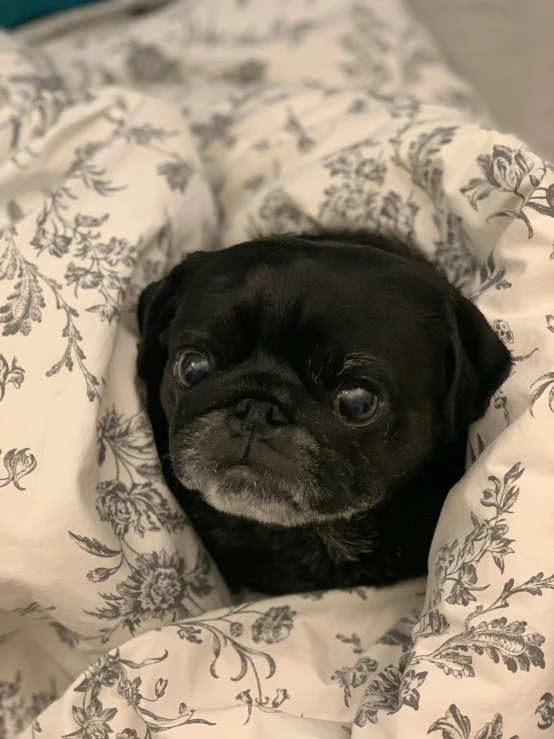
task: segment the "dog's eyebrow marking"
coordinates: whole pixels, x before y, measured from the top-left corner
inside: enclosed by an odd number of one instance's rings
[[[207,333],[194,329],[189,329],[183,334],[186,336],[192,336],[195,338],[205,338],[207,337]]]
[[[361,352],[353,353],[346,356],[342,364],[342,370],[356,369],[362,365],[372,368],[372,371],[380,372],[379,364],[376,358],[372,355]]]
[[[188,346],[188,342],[192,343],[199,342],[206,344],[210,341],[210,336],[208,333],[193,329],[191,329],[183,332],[179,337],[179,343],[181,347]]]

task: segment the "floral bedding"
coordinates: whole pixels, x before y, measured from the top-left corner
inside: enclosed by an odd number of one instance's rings
[[[552,441],[554,430],[554,170],[514,137],[495,133],[478,99],[443,63],[426,34],[397,0],[268,2],[264,0],[159,1],[109,17],[105,10],[51,26],[29,46],[18,36],[3,34],[0,43],[0,603],[0,738],[150,739],[155,735],[249,739],[262,737],[508,739],[549,736],[554,725],[554,511]],[[424,252],[448,278],[472,296],[512,353],[515,368],[484,416],[470,431],[467,473],[445,503],[430,555],[429,578],[381,590],[361,589],[234,603],[189,523],[164,485],[135,374],[137,331],[135,309],[140,290],[192,250],[218,248],[262,234],[322,227],[373,228],[399,237]]]

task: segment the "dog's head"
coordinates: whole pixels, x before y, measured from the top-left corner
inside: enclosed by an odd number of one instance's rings
[[[268,523],[292,526],[344,518],[381,506],[428,462],[438,443],[452,440],[483,413],[493,393],[509,373],[510,356],[477,308],[459,294],[426,262],[374,237],[362,247],[336,238],[281,236],[244,243],[216,253],[194,253],[164,279],[148,287],[140,298],[139,315],[142,337],[138,363],[139,376],[159,393],[169,428],[169,449],[174,474],[185,487],[199,491],[206,501],[220,511]]]

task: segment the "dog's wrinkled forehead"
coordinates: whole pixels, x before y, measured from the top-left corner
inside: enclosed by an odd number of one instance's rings
[[[348,353],[367,352],[403,362],[416,358],[426,347],[428,336],[431,351],[439,348],[433,324],[441,325],[443,321],[444,293],[431,271],[407,260],[374,249],[324,248],[292,238],[291,243],[251,242],[233,250],[193,256],[171,332],[173,345],[185,344],[187,334],[203,335],[228,347],[247,337],[251,347],[287,353],[295,345],[304,347],[306,351],[325,342],[332,343],[334,349]]]

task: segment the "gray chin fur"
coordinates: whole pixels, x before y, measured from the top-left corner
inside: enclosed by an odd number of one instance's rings
[[[266,482],[247,468],[230,469],[226,472],[212,477],[205,475],[198,476],[194,474],[179,475],[180,482],[190,489],[198,490],[206,502],[217,510],[231,515],[256,521],[263,524],[272,524],[291,527],[327,522],[347,515],[322,514],[312,510],[304,510],[294,503],[294,497],[303,497],[298,487],[295,491],[287,490],[287,495],[283,494],[284,499],[280,500],[279,484]]]
[[[216,411],[196,420],[185,439],[179,439],[171,443],[171,455],[176,475],[181,483],[188,489],[198,490],[206,502],[218,511],[262,523],[292,527],[325,522],[342,518],[349,518],[355,511],[343,511],[331,514],[320,513],[310,507],[310,501],[316,502],[322,496],[308,468],[304,469],[299,465],[298,480],[289,481],[269,471],[260,471],[243,463],[233,464],[217,462],[210,453],[210,448],[217,444],[217,434],[221,432],[224,412]]]

